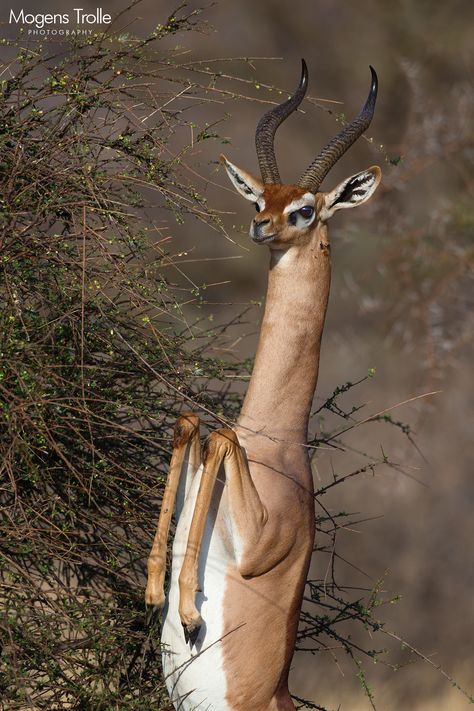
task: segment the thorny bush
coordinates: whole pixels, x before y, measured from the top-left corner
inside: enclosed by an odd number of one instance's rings
[[[189,120],[178,99],[168,111],[164,105],[184,89],[199,102],[200,86],[174,75],[169,54],[160,55],[160,41],[179,30],[198,29],[196,13],[180,13],[143,41],[104,36],[59,49],[56,57],[48,57],[40,48],[19,50],[11,60],[2,89],[0,140],[2,183],[0,266],[2,538],[1,563],[3,660],[0,695],[7,708],[156,709],[164,702],[157,630],[144,627],[143,572],[171,447],[171,429],[183,404],[234,419],[236,400],[208,384],[218,382],[225,363],[205,356],[206,344],[218,333],[189,327],[181,305],[190,299],[189,289],[169,282],[170,264],[176,259],[170,248],[168,224],[155,227],[155,208],[179,221],[194,218],[215,224],[217,218],[183,175],[182,162],[189,147],[169,148],[177,128]]]
[[[219,216],[197,192],[185,164],[192,147],[176,140],[180,128],[193,126],[193,143],[218,137],[207,124],[196,130],[193,108],[207,97],[208,85],[199,83],[199,70],[178,70],[165,39],[179,32],[203,30],[197,12],[182,8],[144,40],[113,33],[58,47],[54,57],[38,45],[28,50],[20,41],[3,44],[10,61],[3,68],[0,126],[1,205],[0,244],[0,325],[1,583],[0,593],[2,646],[0,693],[4,709],[113,709],[143,711],[169,705],[160,673],[159,624],[146,628],[143,598],[144,564],[150,546],[171,450],[172,426],[183,407],[196,409],[208,422],[234,422],[241,396],[223,385],[225,374],[248,375],[247,366],[209,355],[227,328],[206,322],[198,311],[189,322],[189,310],[200,298],[182,274],[170,240],[172,222],[199,220],[221,230]],[[332,561],[328,577],[309,582],[298,645],[313,654],[335,644],[352,657],[362,685],[373,704],[362,666],[363,657],[375,658],[382,652],[362,646],[351,636],[349,623],[372,633],[383,628],[372,613],[381,603],[379,590],[355,591],[336,584],[334,545],[338,528],[347,523],[347,514],[333,515],[323,507],[325,488],[319,492],[318,550]],[[343,411],[338,398],[354,386],[350,382],[327,399],[322,408],[352,424],[355,410]],[[343,446],[338,427],[310,443]],[[384,455],[350,476],[389,462]],[[176,267],[176,281],[170,282],[171,268]]]

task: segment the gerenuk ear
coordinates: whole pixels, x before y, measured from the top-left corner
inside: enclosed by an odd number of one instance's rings
[[[379,184],[381,179],[381,169],[377,166],[373,166],[368,169],[352,176],[342,182],[332,191],[324,194],[323,198],[324,202],[319,214],[320,220],[325,221],[328,219],[339,209],[351,208],[359,205],[369,200],[375,191]]]
[[[248,200],[253,202],[257,202],[259,197],[264,193],[264,185],[262,181],[228,161],[225,156],[221,154],[220,159],[224,165],[231,181],[238,192],[241,195]]]

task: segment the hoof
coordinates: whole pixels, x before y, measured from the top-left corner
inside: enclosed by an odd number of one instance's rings
[[[145,594],[145,599],[146,611],[145,620],[146,626],[150,626],[156,622],[166,602],[166,598],[163,591],[156,593],[151,586],[147,586]]]
[[[150,627],[154,625],[157,621],[159,619],[162,608],[156,605],[146,605],[145,624],[146,627]]]
[[[193,622],[187,625],[183,623],[183,629],[185,640],[186,642],[190,642],[193,646],[196,642],[202,625],[202,621],[200,618],[199,621]]]

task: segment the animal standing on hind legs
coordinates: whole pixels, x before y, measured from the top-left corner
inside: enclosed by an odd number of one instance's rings
[[[288,100],[264,114],[257,127],[256,143],[261,179],[220,157],[237,192],[255,205],[257,213],[250,226],[251,241],[271,248],[266,306],[252,375],[236,428],[215,430],[208,436],[201,455],[198,415],[185,412],[176,423],[173,453],[154,542],[148,562],[147,605],[164,607],[162,638],[164,675],[172,702],[179,711],[291,711],[295,708],[288,690],[288,674],[293,654],[303,593],[314,542],[314,489],[306,444],[309,415],[317,380],[321,339],[329,293],[331,271],[327,221],[337,210],[361,205],[371,197],[380,182],[381,172],[377,165],[348,178],[328,193],[319,188],[328,171],[371,123],[377,95],[377,77],[373,68],[370,92],[360,114],[340,131],[316,157],[297,184],[282,184],[274,152],[274,135],[280,123],[299,107],[307,88],[308,75],[304,59],[299,87]],[[167,539],[173,507],[178,519],[172,554],[171,586],[166,604],[164,590]]]

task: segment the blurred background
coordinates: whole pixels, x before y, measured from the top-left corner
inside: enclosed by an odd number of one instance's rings
[[[429,0],[404,0],[393,4],[364,0],[352,4],[340,0],[219,1],[204,11],[209,31],[187,35],[180,62],[203,60],[201,82],[220,70],[218,85],[233,94],[196,109],[197,121],[219,122],[216,129],[223,141],[198,145],[186,164],[211,205],[220,211],[230,239],[198,222],[172,228],[175,251],[188,251],[187,272],[197,284],[208,284],[203,312],[223,322],[238,321],[228,345],[237,360],[253,357],[266,283],[268,251],[250,244],[246,234],[254,208],[235,194],[216,160],[219,150],[248,171],[258,172],[254,143],[255,125],[268,104],[294,89],[303,56],[310,70],[309,100],[280,128],[275,146],[283,181],[295,182],[320,148],[340,129],[337,118],[355,116],[369,89],[369,63],[377,69],[380,87],[375,118],[367,135],[342,158],[326,179],[322,189],[331,190],[340,180],[373,164],[382,165],[383,182],[370,204],[353,211],[340,211],[330,224],[333,259],[333,284],[323,344],[317,398],[324,401],[339,384],[363,378],[372,367],[376,375],[344,395],[346,407],[366,403],[359,420],[421,395],[436,392],[390,410],[392,418],[409,426],[414,446],[399,427],[385,427],[378,423],[354,429],[347,440],[352,448],[343,453],[322,449],[315,459],[316,485],[356,469],[365,456],[376,457],[382,452],[399,465],[350,479],[327,495],[323,504],[332,511],[346,510],[365,523],[339,531],[339,555],[351,563],[339,569],[345,583],[370,587],[384,575],[385,598],[401,597],[380,612],[387,625],[473,694],[474,690],[474,605],[472,443],[472,377],[474,189],[472,166],[474,158],[472,4],[466,0],[440,3]],[[403,667],[396,672],[380,663],[367,672],[377,709],[411,708],[415,711],[462,711],[470,701],[426,663],[414,662],[400,643],[393,644],[391,661]],[[326,707],[357,711],[371,707],[352,668],[337,650],[332,654],[294,656],[291,691]],[[163,21],[175,9],[172,2],[143,2],[119,21],[138,34]],[[104,0],[101,7],[115,16],[126,3]],[[49,2],[47,11],[65,10],[64,3]],[[46,11],[41,3],[30,2],[29,11]],[[249,303],[253,307],[242,320],[238,316]],[[314,420],[313,432],[326,425]]]

